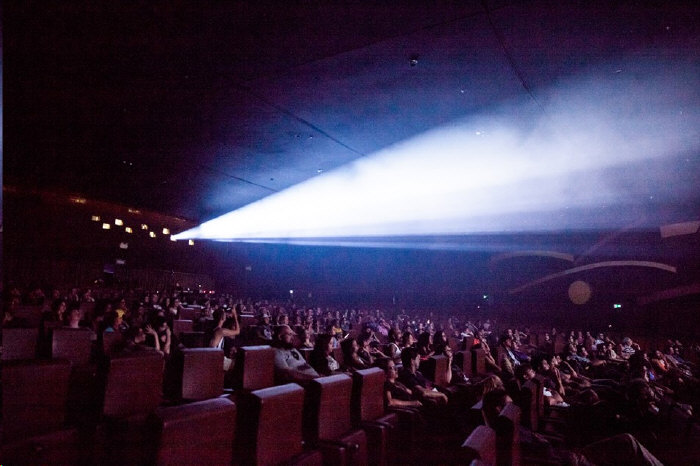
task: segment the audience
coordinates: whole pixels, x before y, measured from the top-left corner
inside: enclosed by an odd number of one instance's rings
[[[316,377],[378,366],[386,373],[385,405],[392,408],[420,408],[421,412],[455,408],[455,400],[465,404],[473,392],[475,401],[483,396],[484,416],[490,424],[507,402],[519,402],[516,396],[519,385],[535,378],[542,388],[547,404],[564,410],[585,407],[600,414],[602,432],[614,434],[593,445],[563,453],[580,464],[618,461],[621,457],[610,452],[617,449],[647,465],[659,462],[637,439],[654,439],[660,425],[670,419],[692,419],[699,407],[700,387],[697,374],[698,344],[671,339],[655,348],[634,336],[582,329],[545,331],[544,323],[507,328],[496,320],[470,320],[474,316],[438,316],[428,311],[396,310],[395,315],[379,310],[310,308],[289,302],[241,300],[223,296],[199,302],[201,310],[194,320],[197,330],[209,332],[205,346],[227,349],[224,369],[230,367],[235,347],[246,344],[270,344],[275,348],[274,369],[276,383],[296,382],[304,385]],[[160,351],[167,356],[183,347],[172,334],[173,320],[196,302],[183,294],[92,289],[82,292],[77,287],[64,294],[58,289],[46,295],[38,288],[25,295],[14,289],[5,300],[2,328],[27,327],[30,323],[17,309],[29,304],[43,310],[40,324],[92,329],[101,340],[103,333],[123,337],[117,352]],[[443,393],[419,369],[421,361],[440,354],[448,359],[445,383],[465,387],[460,397]],[[454,362],[453,349],[481,350],[486,373],[467,376]],[[237,311],[245,312],[249,320],[258,319],[258,325],[241,326]],[[343,354],[342,369],[332,352],[339,343]],[[295,347],[295,340],[301,348],[313,348],[306,359]],[[301,332],[299,338],[289,325],[290,321]],[[425,419],[438,419],[429,413]]]

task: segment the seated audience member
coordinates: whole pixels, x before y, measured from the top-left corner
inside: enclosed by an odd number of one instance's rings
[[[414,336],[412,332],[408,330],[404,331],[401,337],[401,342],[400,346],[401,350],[402,350],[409,347],[413,347],[415,345],[416,341]]]
[[[514,369],[521,364],[513,352],[513,341],[512,337],[506,334],[499,339],[498,358],[498,365],[501,369],[501,373],[509,378],[514,377]]]
[[[421,407],[422,403],[414,397],[414,393],[407,387],[398,380],[398,372],[395,364],[392,359],[385,359],[380,362],[380,366],[385,371],[386,377],[384,387],[384,399],[386,407],[398,407],[402,408],[411,407]]]
[[[426,359],[435,354],[433,347],[433,336],[428,332],[423,332],[419,335],[416,347],[421,358],[422,359]]]
[[[157,332],[148,324],[144,328],[140,327],[130,327],[125,333],[125,339],[123,351],[124,353],[128,353],[144,351],[158,351],[162,353],[160,343]],[[152,335],[155,347],[147,344],[147,335]]]
[[[226,353],[225,342],[226,338],[233,338],[240,334],[240,326],[238,322],[236,310],[233,310],[232,317],[227,317],[225,312],[221,309],[217,309],[214,313],[214,317],[216,322],[212,337],[209,343],[209,347],[221,349],[225,351],[224,362],[224,370],[228,371],[231,367],[233,363],[233,354],[230,352],[234,349],[230,347],[228,354]]]
[[[359,370],[371,367],[358,355],[359,347],[357,341],[353,338],[347,338],[341,342],[341,348],[343,357],[344,370]]]
[[[547,382],[545,381],[542,388],[544,395],[545,405],[550,406],[557,405],[563,407],[567,407],[568,405],[557,391],[551,388],[547,387]],[[522,384],[536,377],[536,373],[532,367],[527,363],[519,365],[516,369],[515,376],[520,382]]]
[[[269,311],[263,311],[258,325],[256,331],[257,337],[265,342],[273,342],[273,332],[271,324],[271,317]]]
[[[331,375],[340,369],[340,364],[332,357],[333,349],[333,337],[329,334],[321,334],[317,336],[315,345],[309,356],[309,364],[322,376],[326,376]]]
[[[433,349],[436,354],[444,354],[446,348],[449,347],[448,339],[444,330],[439,330],[434,333],[433,339]]]
[[[374,365],[377,358],[387,358],[387,356],[383,353],[373,344],[373,340],[365,334],[362,334],[358,339],[358,349],[357,353],[359,357],[364,363],[368,368]]]
[[[301,354],[294,346],[293,342],[296,335],[288,325],[283,325],[275,328],[275,337],[273,343],[275,350],[274,366],[276,383],[281,384],[293,382],[303,384],[315,378],[319,377],[319,373],[309,365]]]
[[[398,330],[395,328],[391,328],[388,333],[388,338],[389,342],[386,351],[388,352],[387,356],[395,361],[400,361],[401,348],[399,347],[400,342]]]
[[[433,388],[429,380],[418,370],[421,358],[416,349],[409,348],[402,351],[402,363],[403,367],[399,374],[399,381],[412,391],[413,395],[422,401],[440,404],[446,404],[448,400],[447,396]]]
[[[311,342],[311,338],[312,332],[306,328],[302,327],[299,333],[299,338],[300,342],[298,347],[301,349],[310,349],[314,348],[314,343]]]

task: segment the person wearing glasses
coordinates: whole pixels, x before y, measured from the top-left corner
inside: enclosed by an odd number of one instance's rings
[[[316,370],[308,364],[302,355],[294,346],[294,340],[296,333],[287,325],[276,326],[273,344],[275,351],[274,365],[275,373],[275,384],[282,384],[294,382],[303,385],[307,382],[320,376]]]

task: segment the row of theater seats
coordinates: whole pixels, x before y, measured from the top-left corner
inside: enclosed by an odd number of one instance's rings
[[[2,366],[3,400],[2,462],[14,464],[81,463],[130,464],[222,463],[253,464],[278,464],[298,461],[302,464],[385,464],[410,458],[410,446],[414,444],[417,422],[411,423],[411,412],[385,413],[383,402],[384,372],[377,368],[356,372],[353,376],[337,375],[316,379],[305,389],[295,384],[272,387],[274,350],[266,346],[240,348],[236,389],[223,397],[222,351],[215,349],[188,349],[172,363],[182,369],[180,405],[164,405],[162,396],[164,361],[159,352],[145,352],[103,359],[95,368],[94,373],[78,374],[78,387],[75,382],[76,366],[66,359],[4,361]],[[96,410],[87,384],[79,385],[91,377],[97,393]],[[391,450],[400,444],[404,446],[399,450]]]

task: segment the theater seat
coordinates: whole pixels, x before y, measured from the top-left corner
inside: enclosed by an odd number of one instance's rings
[[[176,465],[195,464],[218,465],[230,464],[232,457],[236,418],[236,404],[225,398],[217,398],[183,405],[165,408],[158,408],[149,421],[150,431],[154,436],[152,459],[152,464],[163,465]]]
[[[312,446],[317,447],[323,453],[324,463],[344,465],[362,465],[367,464],[367,440],[365,432],[361,430],[353,429],[350,410],[352,387],[352,380],[348,375],[340,374],[313,379],[306,390],[304,409],[304,439]]]
[[[2,353],[1,358],[3,361],[8,360],[33,359],[37,357],[38,342],[39,334],[38,328],[7,328],[2,330]]]
[[[2,366],[2,443],[9,442],[28,437],[60,430],[64,428],[71,364],[66,360],[37,360],[33,361],[5,361]]]
[[[497,465],[508,465],[519,466],[521,463],[521,458],[519,432],[520,418],[520,409],[512,403],[507,403],[499,415],[496,419],[494,429],[496,432],[496,445]]]
[[[266,465],[289,464],[322,465],[322,454],[317,450],[303,450],[302,417],[304,402],[304,391],[298,384],[287,384],[244,393],[238,397],[238,417],[236,438],[234,444],[234,464],[247,465]]]
[[[267,345],[260,345],[256,346],[244,346],[239,349],[236,355],[236,360],[234,368],[234,389],[249,391],[270,387],[274,385],[274,349]]]
[[[134,464],[144,464],[148,462],[149,453],[152,443],[149,439],[150,427],[147,420],[162,401],[163,369],[164,363],[162,353],[155,351],[145,351],[107,359],[100,368],[100,379],[104,385],[104,395],[102,407],[102,419],[96,431],[94,457],[96,463],[113,465]]]
[[[474,375],[472,368],[472,354],[471,350],[465,350],[463,351],[459,351],[454,353],[454,362],[462,371],[468,377],[473,377]]]
[[[480,425],[475,428],[462,445],[462,449],[464,456],[464,463],[468,463],[477,460],[477,464],[481,464],[487,466],[496,466],[496,434],[494,430],[486,426]]]
[[[173,354],[168,366],[168,385],[172,384],[174,388],[174,396],[181,400],[198,401],[220,396],[224,390],[224,372],[223,367],[224,355],[222,349],[212,348],[187,348],[178,353]]]
[[[88,364],[90,360],[92,347],[91,332],[87,329],[61,328],[55,328],[53,331],[51,356],[55,359],[68,359],[75,366],[82,366]]]
[[[173,334],[180,338],[181,334],[185,332],[192,332],[194,329],[193,320],[179,319],[181,320],[173,320]]]
[[[385,413],[384,406],[384,388],[385,376],[384,371],[378,368],[370,368],[354,372],[352,376],[353,382],[351,412],[354,426],[366,430],[368,445],[368,458],[369,464],[378,465],[385,465],[396,457],[396,446],[400,443],[398,426],[399,418],[396,413]],[[404,445],[410,450],[410,445]]]

